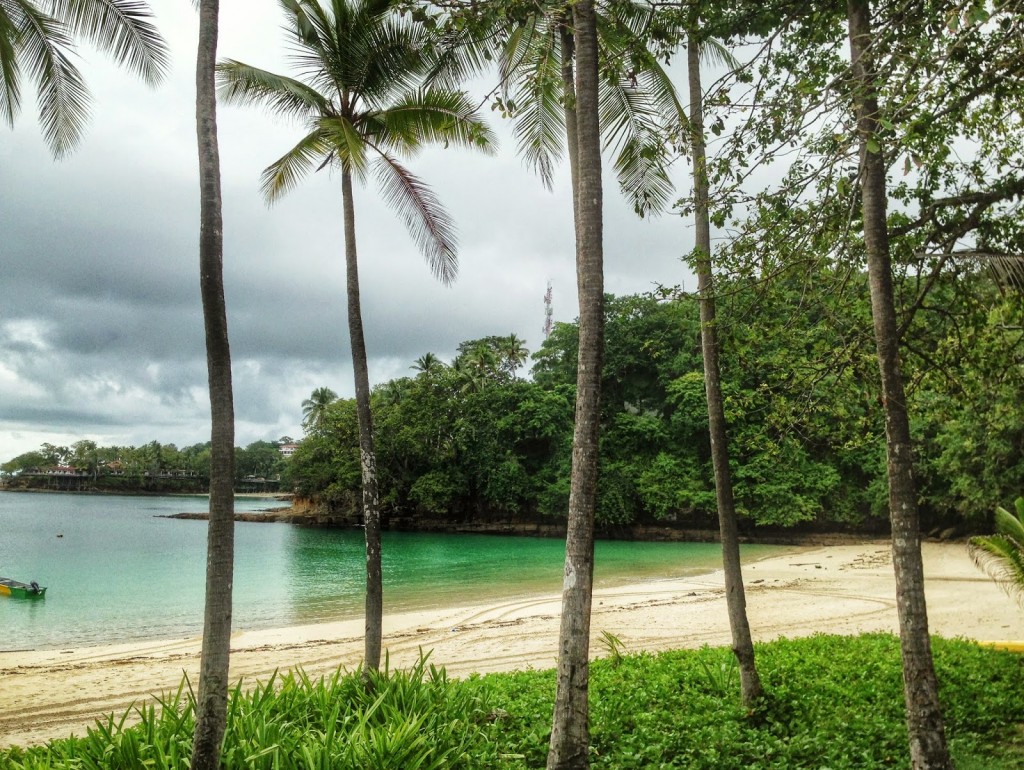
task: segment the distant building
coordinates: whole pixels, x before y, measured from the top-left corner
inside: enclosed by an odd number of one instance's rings
[[[45,471],[45,475],[56,476],[82,476],[87,475],[86,471],[81,471],[73,466],[61,465],[63,466],[55,466],[50,468]]]
[[[283,457],[291,457],[297,450],[299,446],[297,443],[288,443],[279,445],[279,451]]]

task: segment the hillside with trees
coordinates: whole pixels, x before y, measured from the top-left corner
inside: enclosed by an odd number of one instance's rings
[[[826,267],[764,280],[748,277],[722,280],[718,292],[723,384],[737,505],[742,527],[794,527],[815,530],[884,531],[887,523],[883,414],[870,328],[866,276]],[[557,323],[532,361],[531,377],[516,376],[523,353],[507,350],[507,337],[465,341],[450,365],[429,352],[411,366],[411,375],[379,385],[373,393],[383,514],[389,526],[413,529],[487,525],[508,522],[563,524],[568,500],[577,339],[576,324]],[[1024,409],[1016,396],[1024,385],[1024,309],[979,271],[938,281],[926,311],[914,313],[905,361],[925,531],[982,529],[988,526],[992,500],[1011,498],[1024,470]],[[607,298],[598,524],[608,535],[637,524],[713,530],[715,507],[696,297],[667,289],[659,293]],[[342,398],[321,406],[286,473],[293,490],[343,519],[355,517],[359,482],[357,429],[352,401]]]

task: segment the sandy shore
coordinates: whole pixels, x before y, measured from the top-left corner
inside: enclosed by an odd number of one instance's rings
[[[184,671],[196,682],[200,639],[194,638],[107,647],[7,653],[0,655],[0,745],[27,744],[84,732],[96,719],[110,712],[121,713],[153,696],[177,687]],[[888,542],[801,549],[744,566],[749,617],[756,640],[823,632],[847,634],[897,630],[893,577]],[[514,597],[501,603],[386,616],[384,641],[394,667],[411,663],[422,649],[432,651],[431,661],[454,674],[552,667],[556,658],[560,595]],[[601,655],[600,634],[607,630],[621,639],[628,651],[728,645],[729,634],[721,572],[691,578],[646,582],[597,591],[594,602],[592,651]],[[969,561],[963,544],[926,543],[924,549],[930,628],[934,634],[983,640],[1024,640],[1024,612]],[[309,674],[358,665],[362,650],[362,624],[361,620],[265,631],[238,631],[232,643],[232,676],[248,679],[267,677],[275,668],[303,667]]]

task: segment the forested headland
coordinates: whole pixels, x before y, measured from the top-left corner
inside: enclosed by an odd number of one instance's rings
[[[883,409],[878,387],[865,274],[820,266],[776,275],[722,278],[718,290],[723,382],[737,504],[743,527],[882,533],[888,524]],[[486,527],[504,522],[563,523],[568,502],[577,346],[577,325],[557,322],[533,359],[529,378],[515,375],[527,356],[514,335],[465,341],[450,365],[429,353],[414,363],[410,375],[377,386],[372,394],[385,521],[397,528]],[[1024,475],[1024,347],[1020,298],[1005,295],[983,270],[930,280],[907,267],[898,282],[904,328],[902,347],[916,446],[924,530],[931,533],[987,528],[994,501],[1017,495]],[[645,295],[608,298],[597,526],[608,535],[638,526],[715,529],[715,507],[696,296],[668,289]],[[293,490],[342,520],[357,520],[360,477],[355,407],[352,400],[317,401],[307,400],[307,434],[285,472]]]

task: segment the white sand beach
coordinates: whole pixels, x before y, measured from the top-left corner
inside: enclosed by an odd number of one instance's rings
[[[0,746],[32,744],[83,732],[104,714],[118,713],[178,686],[184,673],[197,682],[200,639],[192,638],[115,646],[6,653],[0,656]],[[893,574],[888,541],[871,541],[858,544],[805,548],[745,565],[748,611],[755,640],[803,636],[819,632],[845,634],[897,630]],[[431,661],[456,675],[554,666],[556,657],[560,595],[520,596],[496,603],[385,616],[385,640],[392,666],[410,665],[422,650],[431,652]],[[595,592],[592,652],[597,657],[605,652],[598,640],[605,630],[619,637],[628,651],[729,645],[730,639],[721,571],[696,577],[636,583]],[[924,552],[930,628],[933,634],[987,641],[1024,640],[1024,612],[969,561],[963,543],[925,543]],[[251,681],[268,677],[274,670],[300,667],[313,676],[340,666],[356,667],[362,654],[362,620],[268,630],[235,632],[232,645],[232,676]]]

